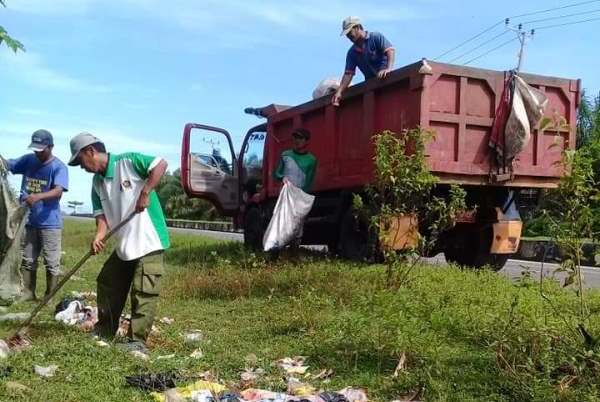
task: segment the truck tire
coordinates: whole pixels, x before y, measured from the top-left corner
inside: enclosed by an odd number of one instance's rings
[[[447,241],[449,242],[444,250],[444,256],[448,262],[467,267],[478,269],[488,266],[495,271],[502,269],[510,256],[509,254],[492,254],[489,252],[492,240],[492,227],[478,229],[466,228],[455,228]]]
[[[349,208],[341,219],[339,241],[337,245],[341,257],[352,261],[363,262],[382,262],[382,256],[378,249],[378,245],[376,240],[376,236],[369,228],[369,224],[356,217],[351,208]]]
[[[259,208],[257,207],[251,207],[246,213],[244,217],[244,245],[249,249],[253,251],[262,251],[263,236],[265,230],[263,222],[263,218]]]

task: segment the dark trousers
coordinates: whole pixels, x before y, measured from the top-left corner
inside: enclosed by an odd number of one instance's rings
[[[120,318],[129,293],[131,299],[131,323],[128,336],[135,340],[145,341],[151,330],[153,322],[160,289],[161,280],[164,273],[164,251],[154,252],[132,261],[122,261],[114,251],[106,262],[97,278],[98,321],[95,327],[96,331],[100,336],[109,338],[115,335],[119,327]]]

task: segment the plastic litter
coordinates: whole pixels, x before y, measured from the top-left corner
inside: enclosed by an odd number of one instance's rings
[[[8,357],[10,354],[10,348],[8,344],[3,340],[0,340],[0,359],[4,359]]]
[[[149,361],[150,359],[150,358],[147,354],[137,350],[132,350],[134,351],[129,352],[129,354],[137,358],[145,361]]]
[[[173,324],[175,320],[173,318],[167,317],[163,317],[158,321],[163,324],[169,325]]]
[[[48,378],[53,377],[58,367],[57,365],[51,365],[46,367],[37,365],[34,365],[34,372],[38,375],[42,377]]]
[[[199,348],[193,351],[190,355],[190,357],[196,359],[200,359],[204,357],[203,351]]]
[[[125,379],[127,385],[138,388],[145,391],[164,391],[176,387],[176,382],[180,380],[180,376],[176,373],[168,372],[166,373],[154,373],[142,374],[131,376],[126,376]]]
[[[224,386],[218,383],[200,380],[193,383],[189,385],[175,388],[175,391],[169,391],[169,398],[181,398],[188,401],[192,398],[192,393],[200,391],[208,391],[212,395],[217,395],[221,393],[227,389]],[[165,393],[154,392],[150,395],[158,402],[166,402]]]
[[[289,374],[301,374],[299,375],[305,374],[309,367],[304,365],[306,357],[302,356],[296,356],[292,358],[288,357],[281,359],[277,360],[275,363],[276,366],[284,370]]]
[[[193,345],[197,344],[202,341],[204,337],[202,332],[199,330],[192,330],[192,331],[184,335],[184,340],[187,345]]]

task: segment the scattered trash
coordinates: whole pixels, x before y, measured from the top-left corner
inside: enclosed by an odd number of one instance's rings
[[[155,359],[157,360],[163,360],[175,358],[176,355],[174,354],[168,354],[170,355],[165,355],[159,356]]]
[[[249,368],[240,374],[241,384],[242,388],[246,388],[250,386],[255,383],[258,378],[264,374],[264,370],[260,368]]]
[[[301,374],[299,375],[305,374],[309,366],[304,366],[305,361],[307,357],[301,356],[296,356],[292,358],[288,357],[276,361],[275,364],[278,367],[284,370],[289,374],[293,375],[294,374]]]
[[[1,315],[0,318],[0,322],[11,321],[24,321],[28,319],[30,315],[29,313],[6,313],[8,314]]]
[[[250,388],[245,390],[240,393],[241,398],[246,401],[258,402],[259,401],[284,402],[290,398],[290,396],[284,393],[275,392],[266,390],[254,389]]]
[[[164,391],[168,389],[176,387],[176,382],[180,380],[180,376],[176,373],[168,372],[166,373],[152,373],[130,376],[126,376],[125,379],[127,385],[138,388],[145,391]]]
[[[77,325],[81,329],[84,331],[90,331],[98,320],[98,316],[97,307],[90,306],[82,304],[83,298],[64,297],[56,306],[55,311],[55,320],[71,326]]]
[[[34,372],[38,375],[42,377],[48,378],[53,377],[58,367],[57,365],[52,365],[45,367],[37,365],[34,365]]]
[[[70,302],[66,308],[58,312],[55,316],[55,320],[63,323],[69,325],[74,325],[79,322],[83,318],[83,314],[79,313],[83,310],[83,305],[80,301],[77,300]],[[59,305],[63,303],[61,302]]]
[[[192,391],[191,396],[191,401],[194,402],[216,402],[215,399],[210,391],[206,390],[199,390],[197,391]]]
[[[347,387],[337,392],[340,394],[344,395],[349,402],[367,402],[368,400],[366,393],[364,390],[350,387]]]
[[[85,292],[71,291],[71,296],[76,299],[89,301],[93,301],[97,299],[97,293],[92,291]],[[70,278],[73,279],[73,278],[74,277]]]
[[[128,331],[129,333],[130,323],[130,315],[122,315],[120,319],[120,324],[116,334],[117,337],[127,337]]]
[[[312,376],[313,379],[319,379],[325,381],[329,381],[334,374],[334,371],[331,369],[323,369],[322,371],[317,374]]]
[[[201,349],[199,348],[190,354],[190,357],[196,359],[200,359],[204,357],[204,355]]]
[[[184,337],[185,343],[189,345],[194,345],[202,341],[203,339],[203,335],[201,331],[199,330],[194,330],[190,332],[185,334]]]
[[[137,350],[134,350],[128,353],[135,357],[145,361],[149,361],[150,359],[150,358],[147,354]]]
[[[8,392],[11,393],[23,394],[28,393],[32,391],[32,389],[20,383],[13,381],[7,381],[3,384]]]
[[[6,341],[11,351],[15,352],[19,352],[26,349],[30,347],[32,343],[29,337],[24,333],[23,333],[18,336],[13,337]]]
[[[174,319],[169,317],[165,317],[167,316],[160,318],[159,322],[163,324],[170,325],[174,323]]]
[[[195,391],[198,395],[198,391],[205,391],[213,395],[217,395],[227,390],[224,386],[215,382],[211,382],[201,380],[187,386],[178,387],[169,392],[170,401],[179,401],[183,400],[188,401],[192,400],[192,396]],[[150,395],[158,402],[166,402],[167,400],[165,394],[157,392],[154,392]]]
[[[324,392],[319,394],[319,397],[325,402],[349,402],[345,396],[339,393],[335,392]]]
[[[167,402],[186,402],[185,398],[181,397],[177,392],[177,391],[174,387],[173,389],[169,389],[165,391],[164,396],[164,401]]]
[[[10,348],[8,344],[3,340],[0,340],[0,359],[4,359],[8,357],[10,353]]]
[[[311,395],[315,393],[315,388],[308,384],[303,383],[294,377],[288,378],[287,389],[288,394],[296,396],[307,396]]]
[[[100,340],[99,339],[96,343],[97,346],[102,347],[106,347],[110,346],[110,344],[104,341]]]

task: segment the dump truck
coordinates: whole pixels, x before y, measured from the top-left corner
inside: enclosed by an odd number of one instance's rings
[[[550,130],[532,128],[530,140],[509,166],[498,166],[489,143],[495,116],[509,72],[468,67],[423,60],[392,71],[384,80],[372,79],[350,87],[345,93],[340,106],[333,106],[329,95],[293,107],[274,104],[264,107],[245,110],[267,120],[249,129],[242,142],[240,151],[236,154],[229,131],[204,124],[189,123],[184,126],[181,159],[181,181],[188,196],[209,200],[223,216],[231,217],[243,229],[245,245],[259,249],[282,184],[272,177],[282,150],[292,148],[292,131],[303,126],[312,132],[309,150],[317,157],[318,165],[313,190],[316,200],[304,226],[302,244],[324,244],[344,257],[361,260],[369,257],[370,228],[353,213],[352,202],[353,194],[362,194],[374,177],[374,134],[387,129],[401,136],[404,130],[419,126],[434,131],[435,137],[425,145],[428,168],[439,179],[437,192],[443,195],[452,184],[461,186],[467,193],[467,204],[473,207],[472,213],[461,214],[454,227],[441,235],[431,253],[443,252],[447,260],[472,267],[487,265],[500,269],[511,254],[517,250],[522,228],[520,213],[535,207],[543,190],[557,187],[565,172],[560,163],[563,151],[575,147],[576,119],[581,89],[581,81],[530,74],[519,74],[529,85],[542,91],[549,100],[544,115],[567,123]]]

